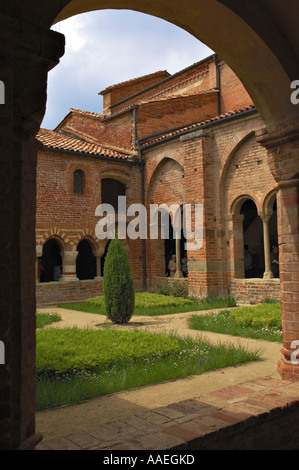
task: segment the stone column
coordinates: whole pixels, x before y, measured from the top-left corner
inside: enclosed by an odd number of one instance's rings
[[[299,178],[299,124],[298,122],[283,126],[271,132],[264,130],[257,135],[257,141],[267,148],[269,165],[279,188],[277,195],[278,219],[279,268],[280,272],[283,346],[281,351],[283,356],[278,365],[278,371],[283,379],[292,380],[299,380],[299,338]]]
[[[76,260],[78,253],[78,251],[63,251],[65,252],[61,253],[62,257],[62,275],[60,279],[63,282],[78,281],[78,279],[76,275]]]
[[[101,269],[101,259],[105,251],[105,241],[101,241],[103,242],[99,242],[100,244],[97,248],[93,250],[93,253],[96,258],[97,276],[93,279],[98,280],[102,280]]]
[[[264,249],[265,267],[265,271],[263,277],[265,279],[272,279],[274,276],[271,269],[271,257],[270,246],[269,225],[269,221],[273,213],[269,214],[262,214],[260,213],[259,215],[263,223],[263,233]]]
[[[175,278],[183,278],[183,274],[181,268],[181,249],[180,245],[181,241],[180,238],[177,238],[176,241],[176,271],[174,277]]]

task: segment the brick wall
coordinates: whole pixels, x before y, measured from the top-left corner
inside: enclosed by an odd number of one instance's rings
[[[112,111],[108,107],[138,92],[159,82],[168,77],[169,77],[169,73],[166,71],[161,71],[146,76],[130,80],[123,83],[119,84],[109,87],[101,92],[101,94],[103,97],[103,109],[104,113],[109,115]]]
[[[236,75],[221,58],[218,61],[220,71],[221,87],[221,112],[225,113],[234,109],[238,109],[252,104],[252,99],[244,88],[242,83]]]
[[[230,295],[234,296],[240,304],[245,303],[258,303],[262,302],[266,299],[275,299],[280,302],[280,279],[263,280],[265,279],[229,279],[228,287]]]
[[[113,120],[103,121],[101,117],[97,117],[79,112],[74,111],[70,113],[64,121],[59,125],[57,129],[64,134],[74,137],[78,137],[93,143],[105,146],[105,145],[124,150],[131,153],[133,149],[133,138],[134,134],[133,119],[133,114],[128,112],[114,118]]]
[[[210,68],[210,63],[214,62],[210,60],[200,64],[186,69],[180,73],[173,75],[170,79],[151,89],[147,90],[135,97],[133,97],[113,108],[112,113],[115,114],[135,104],[155,98],[168,96],[172,96],[178,93],[191,93],[203,91],[216,87],[216,82],[211,81]]]
[[[58,282],[40,283],[36,285],[36,298],[37,306],[48,305],[59,303],[63,303],[84,301],[88,298],[94,297],[102,294],[102,281],[92,280],[81,281],[75,282]]]
[[[139,106],[138,113],[138,119],[137,126],[139,139],[156,133],[165,131],[172,128],[183,126],[187,123],[199,122],[208,118],[208,116],[213,116],[217,115],[217,92],[213,91],[208,93],[197,95],[193,95],[186,97],[180,97],[143,103]]]

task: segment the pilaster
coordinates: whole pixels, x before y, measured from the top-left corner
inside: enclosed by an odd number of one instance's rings
[[[257,138],[258,142],[267,147],[269,163],[274,177],[278,183],[279,189],[277,195],[278,217],[279,267],[280,272],[281,290],[282,327],[283,337],[282,358],[278,364],[278,371],[283,379],[292,380],[299,380],[299,360],[296,351],[299,345],[299,178],[299,123],[293,123],[292,125],[280,127],[271,132],[264,131]]]

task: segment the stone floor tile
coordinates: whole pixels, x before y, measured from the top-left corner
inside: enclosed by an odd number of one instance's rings
[[[69,440],[84,449],[95,446],[100,444],[100,441],[86,432],[83,431],[79,432],[73,433],[65,437]]]
[[[131,450],[161,450],[170,449],[174,447],[181,446],[181,448],[188,448],[185,441],[175,436],[165,434],[164,432],[157,432],[159,433],[141,434],[138,436],[134,436],[133,438],[125,439],[124,444],[129,446]]]
[[[82,447],[69,440],[65,437],[61,437],[46,441],[47,445],[53,450],[82,450]]]

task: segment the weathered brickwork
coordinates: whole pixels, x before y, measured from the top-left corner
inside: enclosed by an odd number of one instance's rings
[[[126,245],[135,280],[141,286],[157,277],[163,277],[167,271],[169,256],[178,249],[174,241],[167,245],[164,239],[150,240],[150,204],[178,204],[203,205],[203,236],[201,249],[188,252],[188,282],[190,294],[201,297],[227,295],[230,289],[230,280],[244,277],[244,249],[243,217],[240,213],[242,203],[249,199],[255,202],[261,228],[263,223],[261,219],[268,210],[265,202],[271,193],[275,195],[270,201],[273,207],[277,186],[268,165],[266,150],[256,141],[255,134],[264,126],[242,84],[224,61],[213,56],[172,76],[161,72],[109,87],[102,92],[104,99],[104,115],[73,109],[57,127],[51,141],[41,134],[44,150],[39,152],[37,172],[37,215],[36,236],[39,255],[46,241],[52,237],[59,241],[62,252],[72,251],[74,255],[62,254],[63,264],[68,265],[62,273],[64,282],[76,273],[77,246],[83,238],[88,240],[97,259],[97,276],[101,277],[102,272],[100,268],[105,251],[106,241],[98,241],[95,234],[96,219],[95,209],[101,202],[101,178],[111,178],[122,182],[126,188],[127,206],[145,201],[148,218],[148,240],[127,240]],[[104,146],[102,153],[97,146],[98,155],[76,153],[76,143],[83,140],[98,146]],[[73,175],[76,170],[83,171],[83,194],[73,194]],[[55,143],[55,135],[74,138],[67,148],[72,150],[64,154],[61,146],[51,150]],[[264,255],[262,228],[257,242],[262,272],[264,269]],[[251,289],[247,289],[248,300],[253,299]],[[127,154],[111,155],[113,149]],[[43,286],[40,285],[38,299],[42,298]],[[179,256],[186,246],[181,243]],[[193,213],[191,229],[196,222]]]

